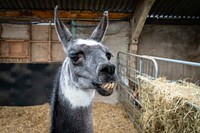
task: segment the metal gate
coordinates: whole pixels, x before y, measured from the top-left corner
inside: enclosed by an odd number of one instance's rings
[[[119,77],[120,75],[121,80],[118,85],[119,95],[119,100],[130,117],[138,129],[138,130],[142,131],[142,127],[139,122],[139,120],[142,114],[142,102],[141,104],[142,99],[140,97],[139,92],[140,84],[138,76],[142,75],[148,78],[154,79],[160,77],[165,77],[169,80],[172,80],[187,79],[187,81],[192,82],[198,85],[200,85],[200,63],[191,62],[179,60],[149,56],[143,55],[139,55],[122,52],[118,52],[117,59],[117,70]]]

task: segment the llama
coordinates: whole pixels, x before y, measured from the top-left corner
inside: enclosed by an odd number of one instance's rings
[[[109,12],[105,11],[102,18],[100,22],[93,32],[89,39],[73,39],[71,33],[60,19],[57,12],[58,7],[56,5],[54,13],[54,21],[56,32],[65,52],[68,56],[64,61],[62,65],[57,74],[53,90],[51,104],[51,133],[93,133],[92,112],[92,100],[95,94],[95,89],[101,96],[108,96],[112,94],[115,83],[118,79],[115,69],[116,66],[110,61],[112,55],[108,48],[101,43],[101,42],[105,35],[108,25],[108,13]]]

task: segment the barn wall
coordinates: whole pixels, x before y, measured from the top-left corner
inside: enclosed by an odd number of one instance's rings
[[[51,24],[45,25],[23,24],[0,24],[1,29],[0,36],[0,63],[44,63],[59,62],[63,60],[65,56],[65,55],[59,42],[57,36],[55,32],[54,26],[50,25]]]
[[[175,59],[187,60],[188,61],[200,62],[200,26],[193,26],[173,25],[145,25],[139,39],[139,44],[138,52],[139,54],[143,54],[157,56]]]
[[[139,39],[138,50],[138,54],[142,54],[155,56],[169,58],[183,60],[196,62],[200,62],[200,26],[182,25],[145,25],[142,31],[141,35]],[[178,78],[182,78],[182,77],[181,73],[185,73],[185,77],[191,73],[193,72],[192,76],[188,78],[193,78],[196,80],[194,81],[200,80],[200,73],[199,71],[195,71],[194,68],[188,67],[178,66],[178,68],[172,67],[170,69],[168,73],[170,72],[172,73],[168,74],[165,71],[167,77],[176,79]],[[169,69],[169,64],[161,64],[159,69],[165,70]],[[173,69],[173,74],[172,72]]]
[[[65,55],[59,42],[56,34],[54,26],[49,24],[45,25],[23,24],[6,24],[0,23],[1,30],[0,31],[0,63],[45,63],[58,62],[62,62],[66,55]],[[119,22],[111,22],[109,26],[108,31],[104,40],[106,46],[112,49],[115,57],[116,57],[118,51],[120,50],[127,51],[127,46],[129,42],[129,31],[130,27],[129,22],[125,21]],[[81,21],[77,22],[74,22],[76,26],[69,26],[68,24],[69,29],[73,32],[74,37],[88,38],[98,23],[99,22],[92,22]],[[113,58],[114,61],[116,61],[116,58]]]
[[[54,26],[47,25],[43,25],[5,24],[0,24],[2,29],[0,33],[0,105],[27,105],[40,104],[49,101],[53,78],[60,64],[55,64],[55,62],[62,62],[65,56],[60,43],[57,38],[55,31]],[[120,22],[111,22],[109,26],[108,31],[104,39],[105,45],[109,47],[112,51],[114,56],[113,61],[116,62],[117,52],[120,51],[126,51],[129,43],[129,31],[130,27],[129,22],[122,21]],[[77,37],[86,38],[90,37],[91,34],[98,22],[86,22],[83,21],[75,23],[81,26],[73,27],[76,31],[72,34]],[[117,94],[116,92],[110,97],[102,97],[97,94],[96,97],[97,100],[113,103],[117,102]],[[73,28],[69,26],[70,29]]]

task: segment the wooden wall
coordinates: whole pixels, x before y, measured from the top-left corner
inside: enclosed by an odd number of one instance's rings
[[[45,63],[62,62],[65,57],[66,56],[60,43],[58,39],[55,31],[54,26],[47,23],[47,25],[25,24],[8,24],[0,23],[0,63]],[[111,59],[116,63],[117,51],[123,51],[127,52],[130,41],[130,23],[127,21],[121,21],[119,22],[110,22],[107,33],[104,39],[104,44],[112,50],[114,56],[115,57]],[[76,21],[77,27],[73,27],[75,32],[75,37],[80,38],[78,37],[85,39],[89,37],[99,22],[85,21]]]
[[[45,25],[23,24],[0,24],[0,63],[45,63],[56,62],[60,62],[64,59],[65,55],[55,32],[54,26],[50,24]]]

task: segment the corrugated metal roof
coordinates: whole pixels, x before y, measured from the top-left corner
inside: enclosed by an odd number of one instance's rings
[[[111,12],[133,12],[137,2],[137,0],[1,0],[0,3],[0,9],[15,10],[23,9],[26,10],[53,10],[56,5],[58,5],[60,10],[72,11],[75,10],[84,11],[88,11],[101,12],[107,10]]]
[[[193,19],[198,18],[200,18],[200,0],[156,0],[151,9],[149,13],[149,17],[152,18],[167,18],[171,19],[172,18],[176,19],[189,18]]]
[[[36,10],[48,11],[50,10],[52,11],[57,4],[59,6],[59,10],[68,11],[84,11],[101,12],[107,10],[110,12],[117,13],[129,13],[129,17],[126,19],[130,19],[131,14],[133,14],[136,6],[139,0],[0,0],[0,11],[11,10],[21,10],[25,11]],[[166,19],[172,22],[175,20],[179,20],[179,21],[183,19],[189,22],[189,23],[193,23],[195,20],[195,23],[199,23],[200,17],[200,0],[155,0],[155,1],[149,13],[147,20],[154,21],[158,21],[162,23],[162,20]]]

